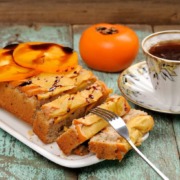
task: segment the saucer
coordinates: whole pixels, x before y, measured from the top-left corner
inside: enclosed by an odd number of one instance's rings
[[[160,112],[174,114],[180,114],[180,106],[173,106],[173,107],[167,104],[162,103],[158,98],[156,92],[155,92],[150,79],[147,65],[145,61],[144,61],[131,66],[122,72],[118,79],[118,85],[121,92],[128,100],[144,108],[155,111]]]

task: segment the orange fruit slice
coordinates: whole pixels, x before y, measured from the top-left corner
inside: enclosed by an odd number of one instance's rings
[[[19,66],[15,63],[12,56],[13,50],[9,49],[0,49],[0,81],[8,81],[24,79],[32,76],[38,73],[37,72],[37,71],[30,69]]]
[[[20,44],[14,49],[13,56],[16,63],[24,67],[31,68],[44,72],[59,72],[68,71],[75,67],[78,63],[78,58],[77,53],[72,51],[72,49],[68,47],[64,47],[60,45],[52,43],[36,42],[29,42],[25,43]]]

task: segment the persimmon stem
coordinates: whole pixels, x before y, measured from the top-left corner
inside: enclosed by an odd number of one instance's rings
[[[116,28],[112,27],[109,28],[101,26],[100,27],[96,27],[96,30],[99,32],[104,35],[108,35],[115,34],[119,32]]]

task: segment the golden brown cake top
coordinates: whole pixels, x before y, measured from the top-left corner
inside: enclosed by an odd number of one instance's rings
[[[74,94],[65,94],[61,96],[55,100],[51,102],[44,104],[41,108],[46,115],[50,117],[56,117],[61,118],[67,116],[80,108],[91,106],[93,103],[97,103],[99,100],[105,96],[107,96],[111,91],[112,90],[108,89],[106,85],[101,81],[97,81],[91,85],[84,90],[78,92]]]
[[[88,84],[88,81],[92,81],[92,82],[96,80],[96,78],[91,71],[86,70],[81,67],[82,66],[77,66],[76,68],[69,72],[65,73],[57,73],[59,74],[51,73],[41,73],[31,78],[23,80],[15,81],[11,82],[12,86],[19,87],[20,91],[24,92],[25,93],[30,97],[36,95],[38,99],[46,99],[53,96],[69,91],[76,91],[80,89],[87,84]]]

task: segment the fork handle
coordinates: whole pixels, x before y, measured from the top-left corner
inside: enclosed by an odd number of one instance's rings
[[[145,155],[140,151],[139,150],[130,139],[127,139],[128,142],[131,146],[138,154],[148,165],[152,167],[155,172],[164,180],[169,180],[169,178],[163,174],[160,170],[155,167],[155,165],[150,162],[146,157],[147,156],[143,156]]]

